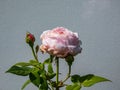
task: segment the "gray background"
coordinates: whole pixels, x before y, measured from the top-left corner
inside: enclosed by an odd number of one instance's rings
[[[62,26],[79,33],[79,36],[82,41],[82,46],[83,50],[82,53],[76,56],[72,68],[72,73],[75,73],[83,75],[91,73],[105,77],[113,81],[112,83],[108,82],[100,83],[93,86],[89,88],[84,88],[81,90],[120,90],[120,70],[119,72],[120,66],[120,0],[0,0],[0,90],[20,90],[23,83],[29,77],[23,77],[10,74],[6,74],[4,73],[9,67],[17,62],[23,61],[27,61],[32,58],[30,48],[26,44],[24,40],[25,35],[27,30],[32,33],[36,36],[36,44],[41,44],[41,41],[39,39],[40,34],[45,30],[54,28],[58,26]],[[61,66],[60,68],[63,76],[67,71],[66,63],[64,61],[61,61]],[[37,90],[37,88],[31,84],[24,90]],[[43,55],[39,52],[39,56],[42,62],[48,55]]]

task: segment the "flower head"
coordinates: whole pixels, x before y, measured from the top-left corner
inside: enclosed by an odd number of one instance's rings
[[[82,48],[80,47],[81,43],[81,42],[78,37],[78,34],[71,31],[66,28],[62,27],[58,27],[56,28],[55,28],[51,30],[44,31],[40,37],[40,38],[42,41],[42,46],[41,44],[40,49],[42,52],[46,52],[52,55],[63,58],[70,54],[70,55],[74,56],[78,54],[79,53],[81,53]]]
[[[35,41],[35,39],[34,35],[28,32],[26,34],[26,43],[27,43],[31,46],[33,46]]]

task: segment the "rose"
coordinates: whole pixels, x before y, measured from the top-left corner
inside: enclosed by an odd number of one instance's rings
[[[26,37],[25,39],[27,44],[30,46],[34,59],[30,60],[28,61],[30,62],[19,62],[13,65],[12,66],[12,67],[7,70],[6,73],[10,73],[21,76],[29,76],[29,81],[27,80],[23,85],[21,89],[23,90],[29,83],[30,82],[34,85],[38,87],[39,90],[46,90],[50,89],[55,90],[59,90],[60,88],[65,86],[65,88],[66,90],[70,90],[72,87],[72,90],[81,90],[81,87],[89,87],[97,83],[107,81],[111,81],[103,77],[97,76],[93,74],[88,74],[83,76],[76,74],[71,74],[72,63],[74,62],[74,56],[81,52],[82,48],[80,47],[81,43],[81,42],[78,37],[78,34],[71,31],[65,28],[61,27],[58,27],[51,30],[44,31],[40,37],[42,40],[42,44],[40,47],[41,51],[49,53],[51,56],[42,63],[40,60],[39,62],[38,53],[37,54],[39,47],[37,44],[35,48],[34,45],[35,39],[34,35],[28,32],[27,34],[26,32]],[[61,73],[59,69],[59,58],[64,58],[68,65],[68,72],[65,78],[61,80],[59,80],[59,73]],[[56,72],[54,71],[53,62],[52,63],[53,59],[54,58],[56,65]],[[71,78],[72,85],[66,84],[64,83]],[[44,67],[45,64],[49,64],[47,66],[49,67],[45,68]],[[55,78],[56,76],[56,80],[52,80]],[[41,80],[45,81],[41,83]],[[55,59],[54,57],[55,55]],[[77,84],[78,83],[80,84]]]
[[[67,56],[67,55],[71,55],[74,56],[78,54],[79,53],[81,53],[82,48],[80,47],[81,43],[81,42],[78,37],[78,34],[71,31],[63,27],[58,27],[56,28],[55,28],[51,30],[44,31],[41,35],[40,38],[42,41],[42,46],[41,44],[40,49],[43,53],[45,52],[50,53],[48,54],[63,58]]]
[[[31,46],[33,46],[35,41],[35,39],[34,35],[28,32],[27,31],[26,36],[25,40],[26,38],[26,43],[27,43]]]

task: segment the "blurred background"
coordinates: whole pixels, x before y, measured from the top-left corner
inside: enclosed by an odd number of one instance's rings
[[[84,88],[81,90],[120,90],[120,70],[119,72],[120,66],[120,0],[0,0],[0,90],[20,90],[22,85],[29,77],[23,77],[10,74],[7,74],[4,72],[14,64],[18,62],[24,61],[26,62],[33,58],[32,53],[28,45],[26,44],[24,39],[27,31],[28,31],[34,34],[36,38],[36,44],[40,45],[41,43],[39,37],[43,31],[54,28],[58,26],[66,27],[67,28],[74,32],[78,32],[80,40],[82,41],[82,46],[83,50],[82,53],[76,56],[72,68],[72,74],[78,74],[83,75],[91,73],[105,77],[111,80],[113,82],[105,82],[97,84],[89,88]],[[62,59],[61,61],[60,72],[62,73],[61,78],[63,78],[67,71],[67,65]],[[39,51],[39,58],[42,62],[45,58],[49,58],[47,54],[43,55]],[[31,84],[24,89],[27,90],[37,90],[37,88]]]

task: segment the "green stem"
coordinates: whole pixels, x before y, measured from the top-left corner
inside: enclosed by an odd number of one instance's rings
[[[31,47],[33,55],[36,61],[39,62],[36,55],[33,47]]]
[[[57,86],[56,84],[56,90],[59,90],[58,83],[59,85],[59,59],[60,58],[56,57],[56,82]]]
[[[54,90],[54,86],[53,88],[52,83],[50,79],[48,79],[49,82],[52,90]]]
[[[54,86],[53,88],[51,81],[49,80],[50,85],[52,90],[54,90]]]
[[[71,65],[69,65],[69,70],[67,76],[63,81],[63,83],[69,79],[70,78],[71,70]]]

